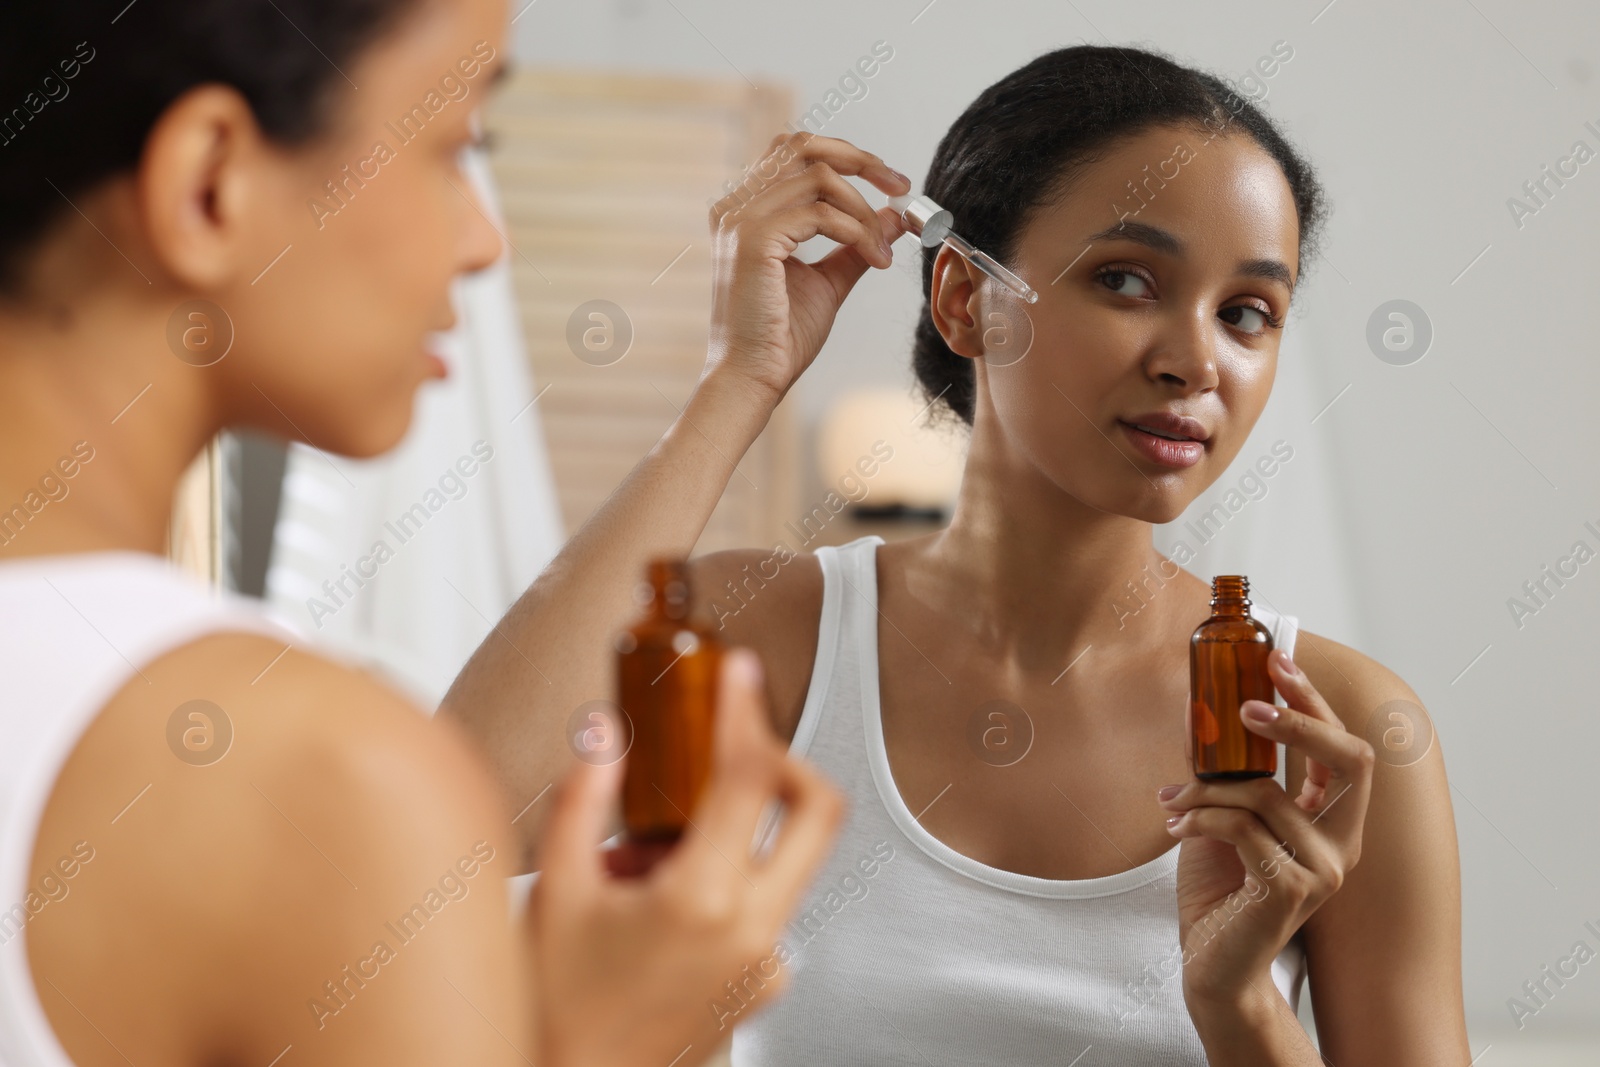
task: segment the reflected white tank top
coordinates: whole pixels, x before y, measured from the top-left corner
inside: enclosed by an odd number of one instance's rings
[[[99,836],[116,834],[115,819],[84,831],[83,840],[35,882],[30,882],[31,857],[40,820],[62,765],[104,704],[151,662],[213,630],[258,632],[290,643],[290,634],[269,620],[252,600],[213,590],[160,557],[128,550],[24,558],[0,563],[0,756],[0,1064],[4,1067],[72,1067],[42,1008],[25,952],[29,922],[47,909],[68,907],[74,880],[90,869]]]
[[[1101,878],[1049,880],[993,868],[955,851],[924,830],[897,790],[889,768],[880,720],[877,634],[876,535],[841,546],[818,548],[825,586],[813,676],[790,751],[809,757],[846,794],[850,806],[835,847],[770,956],[728,984],[726,999],[711,1005],[712,1014],[733,1030],[732,1063],[737,1067],[806,1067],[837,1063],[955,1065],[1173,1067],[1208,1063],[1183,1001],[1176,897],[1178,844],[1147,864]],[[1304,948],[1297,933],[1272,964],[1273,980],[1294,1009],[1305,974]],[[785,968],[790,982],[782,996],[753,1016],[743,1017],[744,996]],[[1293,654],[1298,620],[1252,605],[1279,647]]]

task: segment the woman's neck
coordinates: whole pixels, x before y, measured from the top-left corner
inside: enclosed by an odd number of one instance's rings
[[[117,549],[165,553],[174,491],[184,471],[220,424],[215,417],[205,370],[184,364],[165,349],[166,324],[148,301],[122,307],[102,299],[49,313],[8,309],[0,313],[0,560],[47,554]]]
[[[1129,583],[1146,589],[1146,599],[1179,576],[1176,566],[1153,548],[1151,522],[1094,509],[1053,484],[1031,463],[979,431],[975,431],[954,513],[948,528],[927,543],[923,556],[929,567],[922,577],[907,576],[915,593],[936,610],[962,620],[973,639],[1020,662],[1056,662],[1065,648],[1079,648],[1125,635]],[[1175,595],[1163,617],[1185,605]]]

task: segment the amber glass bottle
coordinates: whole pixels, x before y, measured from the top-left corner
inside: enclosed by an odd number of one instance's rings
[[[627,752],[623,794],[624,825],[628,837],[638,842],[673,842],[681,835],[709,776],[712,761],[716,687],[723,646],[714,631],[689,619],[690,594],[684,560],[658,558],[648,563],[646,585],[650,593],[644,618],[619,637],[617,667],[618,701],[631,723],[631,746]]]
[[[1194,774],[1202,780],[1232,780],[1271,776],[1277,771],[1277,743],[1247,729],[1238,715],[1241,703],[1252,698],[1274,704],[1275,688],[1268,672],[1267,657],[1274,647],[1270,632],[1249,613],[1248,578],[1235,575],[1213,577],[1210,617],[1193,632],[1190,647],[1191,681],[1189,709],[1189,754]]]

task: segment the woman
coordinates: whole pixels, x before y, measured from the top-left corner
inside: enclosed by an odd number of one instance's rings
[[[457,166],[478,103],[504,68],[504,0],[112,0],[11,10],[0,52],[0,157],[0,618],[0,673],[8,682],[0,722],[0,1059],[14,1067],[74,1064],[662,1064],[703,1060],[717,1040],[703,1003],[771,942],[827,848],[840,813],[838,796],[771,736],[753,656],[735,655],[724,679],[713,776],[690,839],[641,879],[608,879],[597,850],[620,766],[577,766],[549,796],[504,796],[454,724],[434,722],[368,675],[305,650],[242,603],[186,581],[162,557],[176,482],[205,442],[226,426],[256,427],[341,456],[373,456],[402,437],[418,385],[443,371],[424,339],[451,324],[450,278],[489,265],[502,247]],[[538,822],[544,870],[527,922],[514,928],[502,879],[531,865],[514,834]],[[793,830],[760,858],[750,852],[761,812],[782,801]],[[904,192],[874,156],[841,148],[844,164]],[[744,381],[714,372],[706,391],[743,391]]]
[[[1284,321],[1323,210],[1313,174],[1265,115],[1215,79],[1141,50],[1080,47],[1045,54],[984,91],[940,142],[924,191],[954,214],[957,229],[1040,291],[1026,308],[945,247],[922,259],[927,307],[916,334],[915,371],[928,398],[972,428],[965,475],[948,529],[891,545],[873,537],[792,557],[767,547],[695,560],[703,616],[764,655],[775,728],[839,782],[852,804],[844,831],[806,906],[758,977],[792,978],[785,1001],[749,1022],[742,983],[707,1007],[735,1036],[736,1065],[829,1062],[1215,1064],[1320,1062],[1293,1011],[1303,973],[1313,986],[1321,1052],[1333,1063],[1465,1063],[1457,854],[1442,756],[1433,751],[1410,767],[1378,762],[1367,730],[1391,700],[1422,713],[1409,686],[1369,657],[1299,627],[1257,595],[1256,613],[1278,638],[1269,670],[1286,709],[1248,702],[1240,712],[1250,731],[1290,746],[1278,779],[1205,784],[1192,776],[1185,752],[1189,635],[1209,613],[1209,585],[1153,550],[1151,525],[1170,521],[1228,469],[1268,400]],[[755,191],[720,206],[717,302],[729,351],[761,357],[743,402],[691,405],[667,452],[651,456],[509,615],[511,639],[571,665],[561,692],[534,708],[512,701],[510,653],[487,640],[446,701],[486,741],[518,793],[555,774],[559,709],[604,683],[597,643],[638,564],[637,531],[669,531],[687,551],[742,451],[818,349],[843,289],[829,260],[808,268],[790,255],[811,228],[794,207],[819,188],[840,211],[865,218],[866,202],[831,173],[825,137],[773,146],[796,157]],[[983,739],[991,727],[1028,733],[1003,760]],[[1130,580],[1147,591],[1137,615],[1124,608]]]

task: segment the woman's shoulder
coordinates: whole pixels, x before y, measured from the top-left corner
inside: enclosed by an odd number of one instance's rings
[[[342,842],[353,861],[382,843],[367,834],[392,839],[411,813],[437,825],[439,820],[497,818],[506,801],[492,785],[476,754],[452,722],[434,720],[402,694],[362,670],[260,633],[215,630],[149,662],[102,708],[72,751],[54,787],[47,812],[92,810],[107,802],[127,803],[146,786],[150,787],[128,812],[126,834],[215,834],[214,851],[237,853],[239,862],[257,862],[289,822],[292,836]],[[155,817],[131,819],[143,807]]]
[[[96,724],[109,730],[144,727],[151,716],[161,719],[190,702],[180,700],[186,694],[204,694],[215,715],[219,737],[229,733],[243,762],[266,768],[274,763],[302,767],[311,762],[347,762],[349,774],[359,774],[373,764],[415,761],[457,771],[473,758],[447,723],[435,721],[408,697],[364,669],[271,634],[218,628],[171,650],[140,669],[143,685],[130,682],[107,704]],[[179,762],[205,766],[222,764],[233,750],[180,756]],[[168,749],[185,745],[162,735]]]
[[[1419,696],[1403,678],[1376,659],[1331,638],[1301,630],[1294,656],[1295,662],[1348,734],[1365,739],[1373,748],[1376,763],[1375,798],[1381,793],[1391,801],[1369,809],[1369,822],[1382,824],[1391,819],[1422,818],[1449,812],[1449,791],[1441,745],[1432,721]],[[1305,775],[1304,760],[1290,760],[1287,784],[1291,796],[1297,794]]]
[[[1296,638],[1294,660],[1348,731],[1360,735],[1365,731],[1374,712],[1381,706],[1396,701],[1404,701],[1421,710],[1420,698],[1398,674],[1377,660],[1358,650],[1328,637],[1300,629]]]
[[[710,553],[691,559],[689,568],[694,617],[730,644],[750,647],[760,655],[766,674],[769,704],[775,731],[787,742],[794,735],[809,687],[817,649],[824,588],[822,565],[814,552],[797,552],[782,544],[772,549],[734,549]]]
[[[239,997],[300,995],[312,961],[327,958],[329,944],[349,944],[353,933],[382,925],[372,904],[393,905],[398,891],[415,892],[479,840],[504,855],[501,872],[512,874],[506,803],[453,724],[433,721],[398,693],[358,670],[256,633],[218,630],[148,662],[99,712],[72,751],[55,782],[36,836],[29,882],[34,885],[79,844],[92,849],[94,877],[74,886],[70,921],[30,923],[30,953],[36,970],[158,1015],[163,1005],[129,992],[132,975],[153,979],[137,988],[183,992],[177,999],[231,1012]],[[231,956],[264,961],[233,981],[216,983],[212,962]],[[50,1011],[58,1030],[76,1028],[70,1012]],[[115,944],[94,943],[90,932],[115,927]],[[130,902],[137,902],[138,922],[125,922]]]

